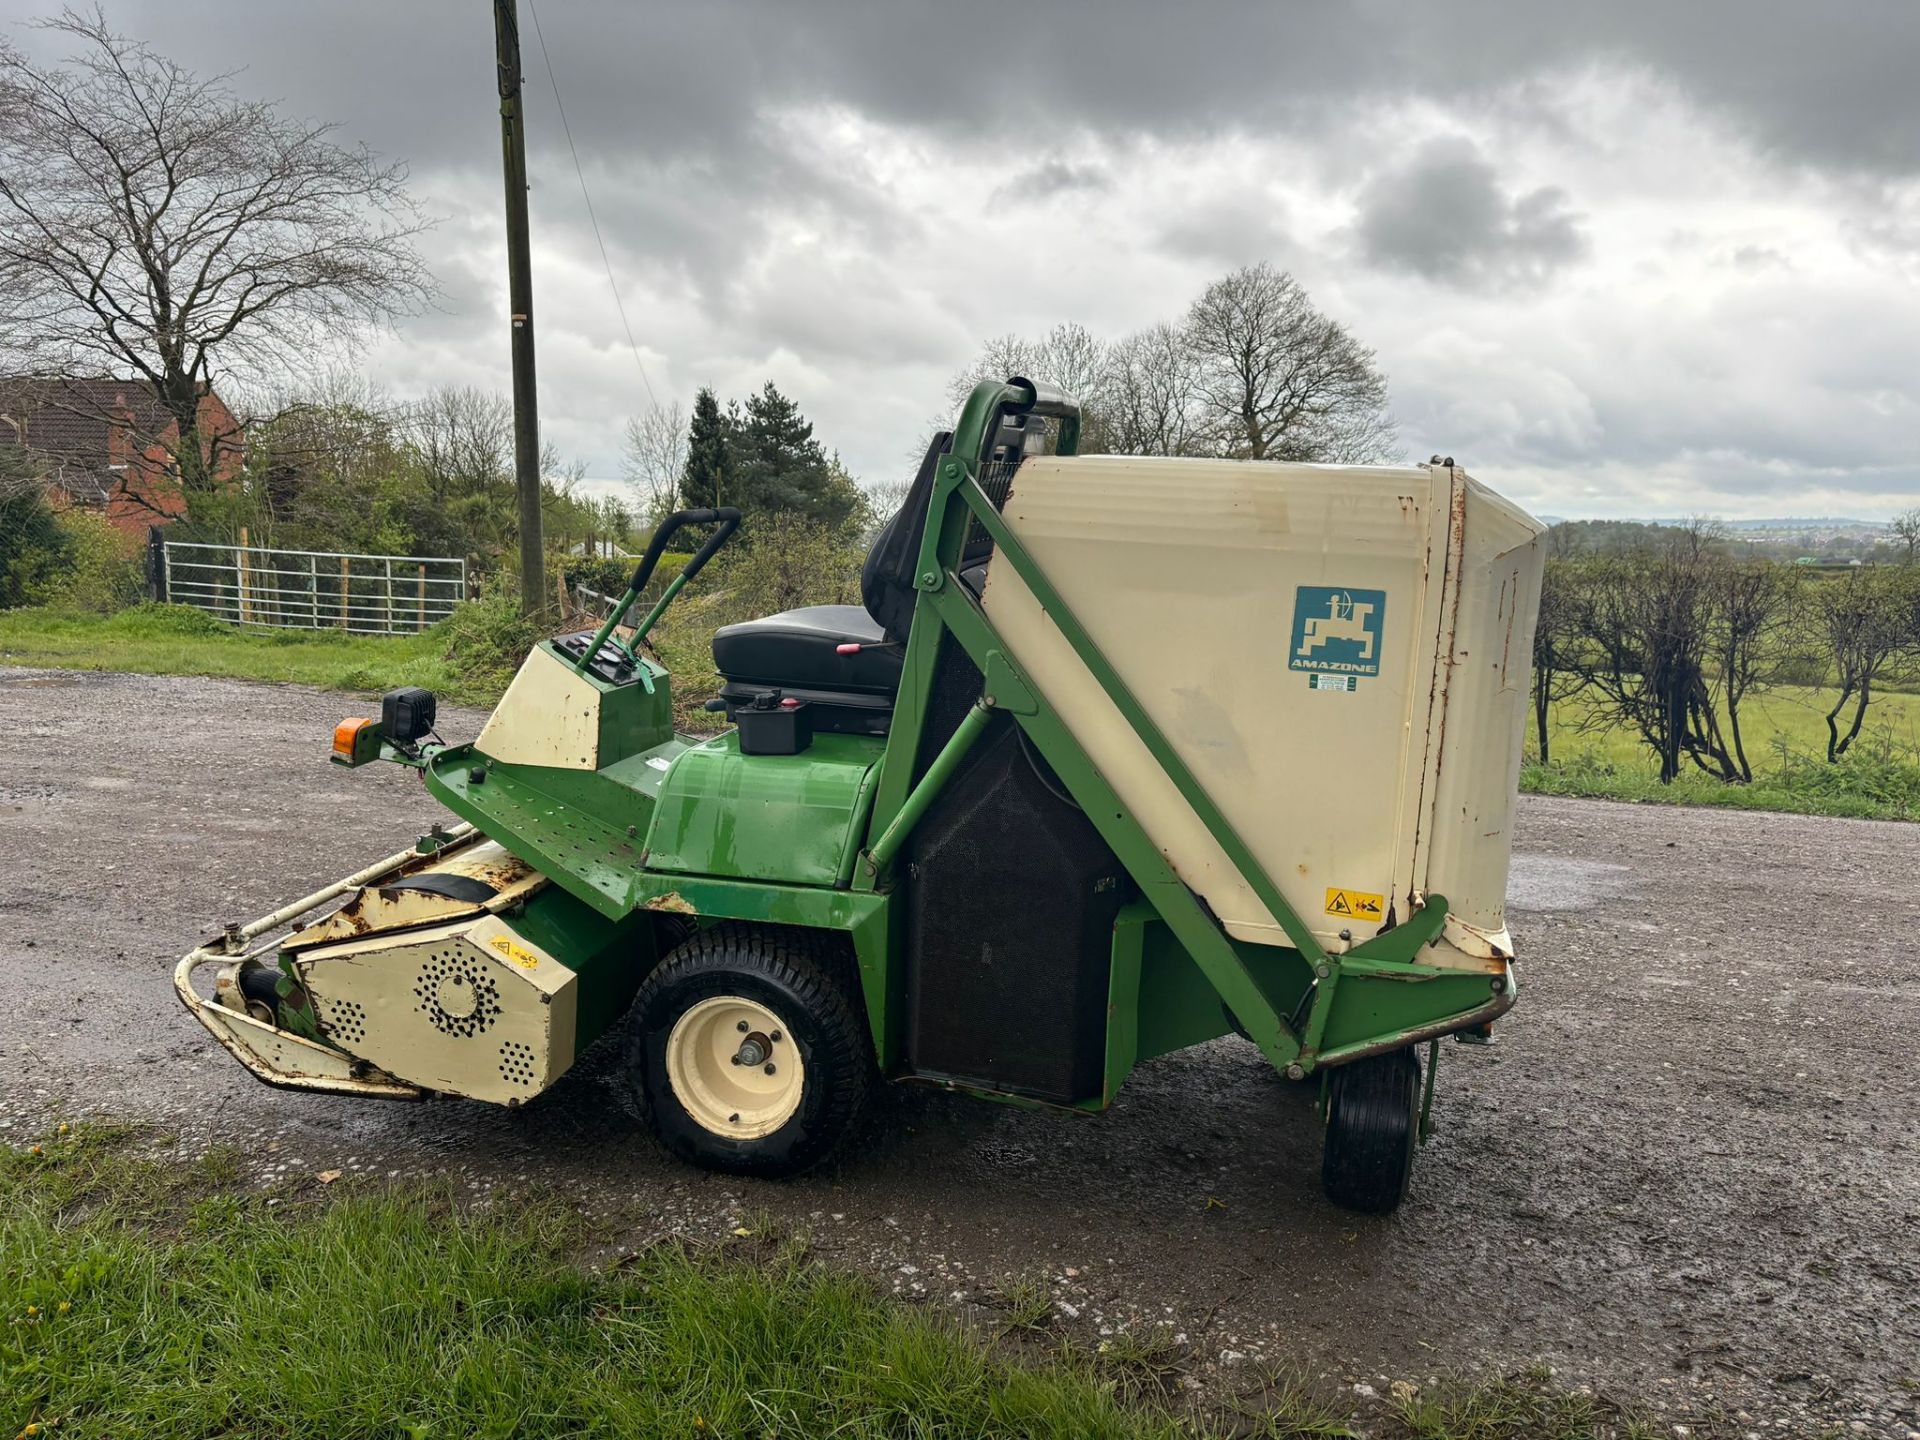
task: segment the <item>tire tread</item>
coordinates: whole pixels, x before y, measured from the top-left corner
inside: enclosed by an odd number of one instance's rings
[[[734,1173],[762,1175],[795,1174],[820,1165],[837,1153],[857,1124],[877,1074],[865,1015],[857,1002],[859,979],[844,937],[836,932],[728,921],[697,932],[666,955],[639,988],[630,1015],[622,1100],[669,1150],[689,1162]],[[787,1158],[705,1145],[666,1127],[647,1093],[647,1016],[663,990],[703,976],[743,975],[758,976],[791,993],[806,1010],[817,1034],[807,1065],[843,1082],[828,1085],[825,1109]]]

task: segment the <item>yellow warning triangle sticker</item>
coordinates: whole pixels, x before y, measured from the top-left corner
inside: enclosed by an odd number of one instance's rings
[[[1325,913],[1333,916],[1375,921],[1383,919],[1385,912],[1385,899],[1384,895],[1330,887],[1325,894]]]

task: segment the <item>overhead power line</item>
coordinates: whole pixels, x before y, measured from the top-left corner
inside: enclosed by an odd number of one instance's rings
[[[528,0],[544,65],[548,75],[562,127],[582,193],[590,223],[604,266],[622,327],[650,402],[655,407],[658,403],[632,331],[609,257],[571,130],[549,51],[542,32],[537,7],[533,0]]]

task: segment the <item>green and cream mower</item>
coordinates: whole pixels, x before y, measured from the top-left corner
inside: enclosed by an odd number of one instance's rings
[[[814,606],[720,629],[712,643],[729,730],[707,740],[674,732],[669,675],[644,643],[651,626],[740,524],[733,510],[684,511],[663,522],[609,621],[538,645],[472,743],[440,744],[425,691],[389,694],[380,720],[347,721],[335,735],[335,762],[411,765],[459,823],[187,955],[176,974],[182,1000],[233,1055],[269,1084],[354,1095],[525,1103],[555,1084],[587,1048],[616,1031],[615,1087],[675,1153],[710,1168],[775,1176],[817,1165],[847,1136],[876,1080],[917,1081],[1010,1101],[1101,1111],[1139,1062],[1237,1031],[1289,1079],[1316,1083],[1325,1123],[1324,1188],[1340,1205],[1385,1212],[1400,1203],[1429,1117],[1440,1038],[1480,1041],[1517,996],[1503,897],[1543,556],[1540,525],[1452,465],[1346,466],[1078,455],[1079,408],[1048,387],[1016,379],[978,385],[867,557],[860,606]],[[705,541],[644,617],[634,620],[661,553],[691,526]],[[219,966],[209,997],[194,972]]]

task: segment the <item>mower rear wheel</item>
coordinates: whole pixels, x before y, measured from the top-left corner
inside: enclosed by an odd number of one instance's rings
[[[620,1082],[629,1103],[676,1156],[710,1169],[763,1176],[793,1175],[823,1162],[851,1132],[875,1079],[874,1057],[850,962],[837,935],[725,924],[697,933],[673,950],[642,984],[630,1016],[626,1065]]]
[[[1328,1077],[1322,1190],[1337,1205],[1364,1213],[1387,1214],[1398,1208],[1408,1192],[1418,1135],[1421,1090],[1419,1062],[1411,1048],[1358,1060],[1334,1069]]]

